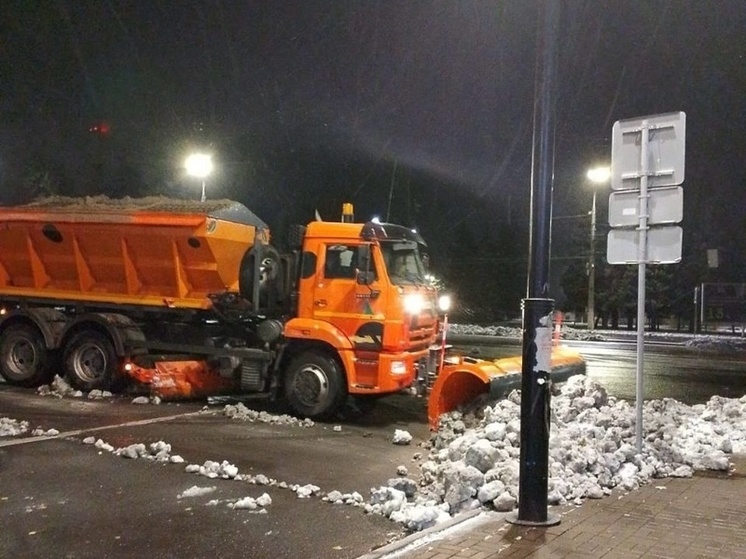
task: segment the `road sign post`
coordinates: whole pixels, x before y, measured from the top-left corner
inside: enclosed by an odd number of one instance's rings
[[[645,279],[646,263],[657,264],[675,263],[681,260],[682,229],[671,224],[679,223],[683,216],[683,190],[679,187],[672,189],[667,187],[680,185],[684,179],[685,141],[685,112],[676,112],[614,122],[612,133],[611,195],[609,201],[609,223],[611,227],[607,243],[607,259],[610,264],[638,264],[636,398],[636,436],[637,450],[642,451],[642,438],[644,389],[643,380],[645,311]]]

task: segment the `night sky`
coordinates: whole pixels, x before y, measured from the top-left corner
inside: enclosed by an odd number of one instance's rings
[[[212,151],[218,171],[207,180],[208,197],[239,199],[273,226],[312,219],[314,210],[336,220],[342,201],[354,201],[359,219],[376,215],[416,227],[439,249],[467,236],[477,243],[507,226],[520,244],[527,244],[538,2],[528,1],[219,0],[183,2],[101,0],[44,2],[5,0],[0,8],[0,203],[14,203],[41,189],[67,194],[143,195],[156,193],[198,198],[199,185],[183,175],[183,159],[191,149]],[[615,120],[675,111],[687,113],[684,254],[717,246],[729,258],[743,261],[746,196],[746,4],[741,0],[573,0],[562,2],[556,92],[554,216],[588,214],[591,196],[585,169],[610,160],[611,128]],[[587,228],[587,219],[556,221],[554,252],[563,253],[567,229]],[[599,198],[602,214],[608,197],[606,191]]]

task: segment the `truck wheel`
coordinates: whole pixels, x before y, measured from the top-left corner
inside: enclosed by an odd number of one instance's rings
[[[81,331],[73,336],[66,345],[63,361],[67,380],[76,389],[87,392],[95,389],[106,390],[113,390],[117,364],[117,357],[112,343],[107,336],[95,331]]]
[[[329,417],[344,403],[347,395],[345,378],[340,366],[336,360],[323,354],[311,351],[302,354],[292,361],[286,373],[284,385],[285,395],[289,405],[300,416],[318,419]]]
[[[49,381],[49,368],[50,356],[40,332],[32,326],[25,324],[10,325],[4,332],[0,344],[0,373],[7,382],[12,385],[28,387],[43,384]]]

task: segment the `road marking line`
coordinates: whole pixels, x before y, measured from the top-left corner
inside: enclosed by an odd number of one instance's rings
[[[71,437],[82,434],[127,427],[145,425],[169,421],[180,418],[192,416],[209,414],[211,412],[200,411],[167,416],[127,422],[119,424],[103,426],[64,432],[51,436],[37,436],[27,437],[5,441],[0,441],[0,448],[5,447]]]

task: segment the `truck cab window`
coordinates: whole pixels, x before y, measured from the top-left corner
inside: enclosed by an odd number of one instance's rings
[[[358,269],[357,246],[351,245],[335,245],[326,246],[324,273],[324,278],[332,278],[355,279],[357,274]],[[373,271],[373,263],[371,262],[371,271]]]
[[[386,241],[381,243],[385,263],[391,282],[396,285],[419,284],[425,284],[425,267],[417,243],[412,241]]]

